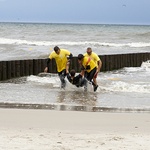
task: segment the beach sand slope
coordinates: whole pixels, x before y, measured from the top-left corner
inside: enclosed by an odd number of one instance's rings
[[[86,112],[64,111],[45,110],[21,109],[0,109],[0,150],[131,150],[148,150],[150,142],[150,113],[115,113],[93,112]]]

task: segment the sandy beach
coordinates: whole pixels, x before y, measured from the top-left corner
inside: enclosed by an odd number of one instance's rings
[[[150,141],[150,113],[115,113],[93,112],[88,112],[66,111],[44,110],[22,109],[0,109],[0,150],[64,150],[126,150],[148,150]]]

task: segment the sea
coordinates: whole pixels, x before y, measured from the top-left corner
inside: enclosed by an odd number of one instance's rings
[[[97,111],[104,112],[102,111],[117,112],[150,112],[150,59],[149,61],[143,62],[140,67],[127,67],[112,71],[104,72],[99,72],[97,80],[99,86],[97,91],[93,93],[93,88],[89,83],[88,90],[86,93],[83,88],[78,88],[72,85],[67,81],[66,89],[60,89],[60,82],[57,74],[51,74],[47,76],[32,75],[24,77],[4,81],[0,83],[0,103],[1,105],[6,103],[13,107],[28,106],[31,108],[48,108],[58,110],[67,110],[90,111]],[[120,54],[146,52],[150,52],[150,25],[128,25],[94,24],[68,24],[34,23],[0,23],[0,61],[14,60],[47,58],[52,51],[54,46],[58,46],[61,48],[69,50],[75,57],[80,53],[85,53],[87,47],[91,47],[93,51],[100,55]]]

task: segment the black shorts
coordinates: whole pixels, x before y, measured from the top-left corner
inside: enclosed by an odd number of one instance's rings
[[[94,69],[89,72],[85,72],[85,78],[89,81],[91,82],[96,72],[97,68],[95,67]]]
[[[59,77],[60,76],[64,76],[65,78],[66,74],[66,69],[65,69],[60,72],[58,72]]]

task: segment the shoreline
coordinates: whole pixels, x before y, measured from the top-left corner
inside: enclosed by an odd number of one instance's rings
[[[139,149],[146,150],[149,148],[150,138],[150,113],[118,113],[96,112],[67,111],[46,110],[20,109],[6,109],[0,108],[0,129],[1,133],[0,138],[0,148],[4,150],[29,149],[41,149],[46,150],[50,149],[67,150],[78,150],[83,149],[87,150],[100,149],[105,150],[112,149],[118,150],[122,149],[129,150],[127,149],[137,150]]]
[[[34,104],[28,103],[12,103],[4,102],[0,102],[0,110],[1,108],[18,109],[32,109],[47,110],[64,111],[73,111],[90,112],[100,112],[117,113],[150,113],[150,108],[131,108],[129,107],[125,108],[109,107],[93,106],[79,105],[63,104],[55,104],[57,103],[51,104],[40,104],[32,103]]]

